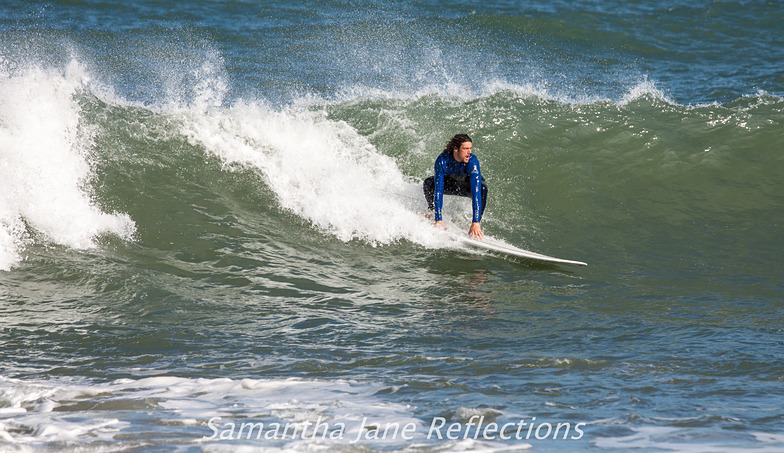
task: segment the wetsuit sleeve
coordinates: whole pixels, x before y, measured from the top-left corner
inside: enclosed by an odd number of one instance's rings
[[[434,169],[434,211],[435,221],[442,221],[442,211],[444,188],[444,180],[445,174],[444,165],[442,159],[438,158],[435,162]]]
[[[481,179],[482,179],[479,162],[475,156],[472,156],[469,161],[469,178],[472,195],[473,222],[477,223],[481,221],[482,209]]]

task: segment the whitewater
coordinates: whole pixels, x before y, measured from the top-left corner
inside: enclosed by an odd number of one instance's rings
[[[0,451],[10,451],[722,451],[779,451],[782,447],[782,312],[784,88],[778,64],[784,57],[781,6],[774,2],[530,2],[525,4],[448,2],[266,3],[85,2],[4,3],[0,26]],[[491,192],[482,224],[485,233],[528,250],[590,262],[579,268],[505,258],[461,247],[431,224],[421,187],[448,138],[468,132]],[[446,196],[444,221],[455,231],[467,230],[472,216],[469,200]]]

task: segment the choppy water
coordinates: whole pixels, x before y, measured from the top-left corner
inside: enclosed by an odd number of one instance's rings
[[[490,2],[479,6],[460,2],[132,2],[3,2],[0,17],[0,451],[137,451],[334,450],[347,451],[630,451],[780,451],[784,446],[783,352],[784,98],[784,6],[779,2]],[[455,246],[427,222],[420,185],[447,139],[459,131],[470,133],[491,192],[483,226],[486,233],[534,251],[589,262],[589,267],[548,266],[473,253]],[[466,230],[472,214],[467,200],[447,198],[446,222]]]

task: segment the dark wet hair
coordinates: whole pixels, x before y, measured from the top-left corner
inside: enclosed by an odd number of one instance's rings
[[[467,142],[472,142],[472,139],[466,134],[456,134],[447,144],[443,152],[447,152],[452,153],[455,148],[459,149],[462,143]]]

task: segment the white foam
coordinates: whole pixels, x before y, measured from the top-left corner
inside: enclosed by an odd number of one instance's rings
[[[618,98],[613,99],[596,94],[587,93],[578,93],[553,87],[544,79],[536,83],[512,83],[501,80],[489,81],[481,92],[481,96],[490,96],[499,92],[506,91],[511,92],[523,97],[534,97],[563,104],[576,106],[607,102],[611,102],[620,106],[624,106],[639,99],[647,97],[665,102],[669,104],[676,104],[663,91],[658,88],[655,82],[645,76],[630,87]]]
[[[378,383],[338,379],[270,379],[188,378],[169,376],[99,382],[69,378],[59,378],[40,381],[14,379],[0,376],[0,441],[16,450],[56,448],[65,444],[74,450],[141,448],[157,449],[195,446],[205,451],[306,451],[356,448],[365,451],[387,451],[400,448],[440,451],[518,451],[532,447],[529,442],[474,439],[463,435],[451,439],[428,435],[433,420],[422,419],[415,415],[418,409],[395,399],[388,386]],[[633,432],[627,436],[609,437],[591,435],[584,440],[601,449],[658,449],[664,451],[704,452],[713,451],[781,451],[784,437],[777,433],[721,431],[711,427],[631,426],[617,420],[605,419],[592,422],[592,426],[626,425]],[[240,436],[239,425],[263,423],[265,427],[254,432],[268,434],[272,423],[288,424],[299,427],[299,434],[320,420],[334,428],[339,422],[347,425],[342,438],[323,438],[319,435],[292,435],[275,438],[248,438],[246,429]],[[450,422],[461,421],[466,427],[472,418],[485,417],[484,423],[529,419],[523,414],[505,414],[503,410],[485,407],[459,407]],[[365,418],[368,422],[364,427],[414,424],[416,428],[408,440],[400,435],[373,439],[367,439],[362,423]],[[563,443],[552,446],[567,448],[571,444]],[[218,434],[210,427],[210,419]]]
[[[7,270],[21,261],[24,247],[32,241],[33,236],[42,236],[44,240],[80,249],[94,247],[97,235],[112,233],[130,239],[136,226],[126,214],[102,212],[92,199],[89,183],[91,177],[90,156],[91,138],[89,128],[81,122],[81,111],[75,96],[89,79],[83,70],[75,61],[63,72],[33,67],[11,73],[6,71],[0,72],[0,191],[0,270]]]
[[[638,99],[648,97],[665,102],[669,104],[676,104],[673,100],[667,97],[656,85],[653,81],[649,80],[646,76],[634,86],[627,91],[618,104],[622,106],[626,105]]]
[[[403,174],[392,159],[377,151],[371,143],[345,122],[330,120],[325,112],[299,105],[275,110],[262,103],[241,103],[229,108],[185,113],[184,132],[192,144],[205,147],[208,152],[220,157],[227,166],[239,165],[259,169],[283,208],[309,221],[315,226],[344,241],[361,240],[375,245],[392,243],[404,239],[435,248],[447,242],[422,215],[426,210],[420,182],[411,180]]]
[[[338,94],[334,102],[344,102],[359,98],[370,98],[416,100],[426,96],[433,95],[461,103],[489,97],[505,91],[523,98],[535,98],[545,101],[575,106],[607,102],[622,106],[627,105],[636,100],[646,97],[676,105],[675,101],[670,98],[651,80],[646,76],[637,81],[630,81],[633,85],[629,86],[619,97],[609,97],[604,95],[565,88],[554,84],[544,76],[534,77],[527,81],[511,81],[499,78],[488,78],[477,85],[467,85],[451,81],[423,86],[413,91],[389,90],[360,86],[344,87]]]
[[[77,382],[69,380],[25,381],[0,376],[0,439],[15,445],[44,446],[52,442],[75,441],[82,443],[118,442],[115,435],[137,424],[132,430],[138,437],[140,429],[152,430],[146,434],[151,442],[167,442],[170,438],[163,426],[183,427],[180,441],[196,444],[232,439],[210,438],[213,432],[208,426],[208,420],[219,417],[214,423],[223,432],[229,423],[277,421],[294,424],[318,420],[341,421],[348,426],[344,440],[348,441],[357,437],[363,416],[378,422],[422,425],[421,421],[411,416],[409,406],[380,400],[375,396],[382,386],[343,380],[330,381],[291,379],[194,379],[174,377],[123,379],[106,383]],[[292,437],[281,441],[288,445],[311,440]]]
[[[204,451],[328,451],[353,447],[366,451],[386,451],[403,447],[443,451],[496,452],[529,448],[531,444],[459,437],[440,439],[429,434],[431,422],[416,417],[412,406],[386,398],[389,388],[381,384],[338,379],[270,379],[186,378],[170,376],[97,382],[64,378],[41,381],[21,380],[0,376],[0,408],[15,410],[0,411],[0,439],[17,450],[29,448],[46,449],[66,445],[75,451],[109,447],[113,449],[144,447],[152,449],[197,446]],[[275,423],[297,427],[298,435],[271,435]],[[342,433],[333,437],[314,434],[317,422],[329,425],[329,433]],[[460,411],[487,415],[497,413],[487,410],[465,408]],[[240,431],[242,424],[258,426],[249,438],[249,428]],[[413,427],[404,437],[402,428],[409,425]]]
[[[741,452],[750,451],[770,453],[782,451],[784,444],[782,436],[772,435],[765,433],[750,433],[756,438],[756,442],[751,442],[744,432],[734,432],[719,433],[707,428],[680,428],[664,426],[643,426],[633,428],[633,433],[623,437],[599,437],[594,441],[594,445],[602,449],[618,450],[644,450],[653,449],[661,451],[669,451],[695,453],[722,452]]]

